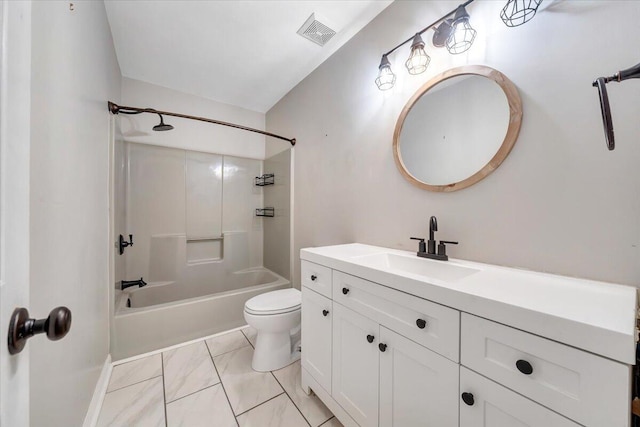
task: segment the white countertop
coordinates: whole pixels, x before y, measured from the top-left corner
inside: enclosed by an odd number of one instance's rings
[[[381,253],[390,253],[417,259],[416,253],[354,243],[351,244],[301,249],[301,259],[320,264],[465,312],[486,318],[628,364],[635,364],[635,324],[637,301],[636,288],[627,286],[497,266],[454,259],[450,259],[447,263],[481,271],[454,281],[446,282],[415,274],[362,262],[358,257]],[[424,262],[440,263],[445,261],[424,259]]]

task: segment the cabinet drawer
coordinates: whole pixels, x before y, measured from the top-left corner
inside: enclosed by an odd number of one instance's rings
[[[331,299],[332,283],[332,277],[330,268],[306,261],[302,260],[301,263],[301,278],[302,285],[311,289]]]
[[[460,373],[460,393],[470,393],[473,399],[466,402],[460,399],[460,426],[469,427],[579,427],[579,425],[560,415],[488,379],[461,366]]]
[[[301,336],[302,354],[301,361],[302,365],[327,392],[331,393],[331,386],[332,330],[332,324],[333,312],[331,300],[303,286],[302,291],[302,315],[301,322],[302,332]]]
[[[625,427],[629,425],[630,403],[630,368],[625,365],[537,336],[477,317],[462,313],[462,336],[461,363],[466,366],[584,425],[591,426]]]
[[[460,313],[456,310],[353,276],[334,270],[333,275],[333,289],[334,300],[376,321],[382,325],[456,362],[459,360],[459,337]]]

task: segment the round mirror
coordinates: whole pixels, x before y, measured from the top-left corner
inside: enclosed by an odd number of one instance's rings
[[[435,77],[420,88],[403,109],[395,128],[393,144],[394,158],[403,176],[416,186],[433,191],[456,191],[467,187],[481,180],[498,167],[510,152],[518,136],[522,118],[522,103],[516,88],[510,80],[497,70],[484,66],[463,66],[446,71]]]

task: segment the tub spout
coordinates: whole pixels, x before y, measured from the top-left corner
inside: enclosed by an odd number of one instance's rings
[[[121,290],[124,290],[130,287],[137,286],[141,288],[147,285],[147,283],[143,280],[142,276],[139,280],[128,281],[124,280],[121,281]]]

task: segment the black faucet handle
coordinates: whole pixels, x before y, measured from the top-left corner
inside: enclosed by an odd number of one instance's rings
[[[419,248],[418,253],[424,253],[426,252],[426,248],[425,239],[423,238],[412,237],[409,239],[415,240],[419,240]]]
[[[128,244],[129,246],[133,246],[133,235],[131,234],[129,234],[129,240]]]
[[[442,257],[442,260],[448,260],[448,257],[446,253],[446,244],[453,244],[457,245],[458,243],[459,242],[451,241],[447,241],[441,240],[439,244],[438,245],[437,254]]]

